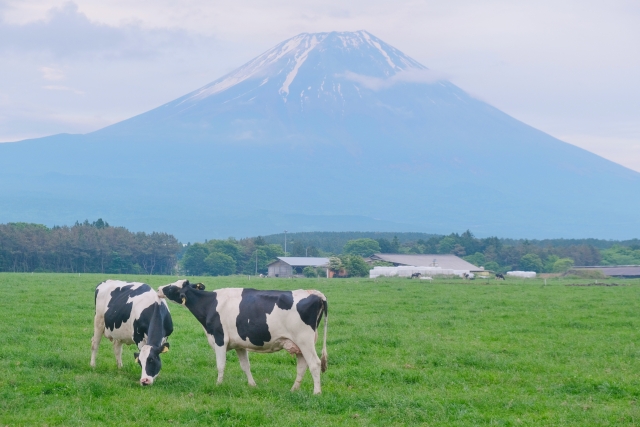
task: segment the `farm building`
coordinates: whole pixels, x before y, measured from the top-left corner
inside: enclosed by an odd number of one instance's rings
[[[379,253],[373,255],[366,260],[369,262],[382,261],[391,263],[395,266],[435,267],[439,267],[448,270],[461,270],[471,272],[481,272],[485,269],[476,266],[454,255],[448,254],[385,254]]]
[[[640,278],[640,266],[636,265],[622,265],[618,266],[585,266],[573,267],[569,272],[578,270],[579,271],[600,271],[603,275],[611,277],[628,278]]]
[[[329,262],[329,258],[315,257],[276,257],[279,259],[268,265],[268,277],[294,277],[302,274],[303,269],[308,266],[316,268],[319,267],[326,267]]]

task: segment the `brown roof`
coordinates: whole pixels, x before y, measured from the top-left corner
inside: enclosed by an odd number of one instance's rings
[[[482,271],[480,268],[452,254],[386,254],[378,253],[371,256],[372,261],[380,260],[399,265],[416,266],[423,267],[436,266],[445,269],[477,271]]]

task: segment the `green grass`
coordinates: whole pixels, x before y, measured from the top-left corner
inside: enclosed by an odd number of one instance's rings
[[[233,286],[281,289],[314,288],[324,292],[329,301],[328,370],[322,377],[323,395],[312,396],[312,380],[307,372],[300,392],[289,392],[295,378],[295,360],[285,352],[270,354],[251,354],[252,370],[258,386],[250,389],[233,352],[229,352],[224,384],[216,386],[215,358],[198,323],[185,308],[170,304],[175,327],[169,353],[163,355],[163,370],[152,387],[139,387],[140,368],[134,363],[133,347],[124,347],[124,369],[117,370],[109,340],[102,341],[96,370],[89,369],[95,285],[108,276],[51,274],[0,274],[0,425],[298,425],[433,425],[546,426],[561,425],[596,426],[640,424],[640,342],[640,280],[615,281],[626,286],[613,287],[566,287],[581,280],[549,280],[546,287],[541,280],[474,281],[425,281],[401,279],[293,279],[199,278],[210,289]],[[174,281],[176,277],[120,276],[124,279],[145,281],[155,287]]]

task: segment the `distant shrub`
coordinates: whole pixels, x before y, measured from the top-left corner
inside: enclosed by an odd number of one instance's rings
[[[315,268],[310,266],[306,266],[303,270],[303,275],[308,278],[314,278],[318,276],[317,272]]]
[[[565,272],[571,269],[574,265],[574,260],[570,258],[560,258],[554,262],[552,269],[553,272],[558,273]]]

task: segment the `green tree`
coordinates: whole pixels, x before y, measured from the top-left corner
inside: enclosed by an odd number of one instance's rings
[[[343,267],[343,265],[341,259],[337,257],[330,257],[329,260],[329,270],[335,272],[333,273],[338,273]]]
[[[543,263],[540,257],[536,254],[532,253],[529,253],[521,257],[519,264],[520,269],[524,271],[533,271],[538,273],[542,271],[543,267]]]
[[[452,252],[456,244],[456,239],[450,236],[446,236],[448,237],[445,237],[439,242],[437,246],[438,252],[440,254],[448,254]]]
[[[204,244],[196,243],[187,248],[181,262],[182,267],[188,275],[201,275],[205,273],[207,269],[207,266],[204,261],[209,254],[209,249]]]
[[[602,251],[602,265],[640,265],[640,249],[635,249],[631,247],[616,245]]]
[[[553,254],[550,255],[548,255],[544,262],[544,264],[543,271],[546,272],[550,272],[548,273],[554,272],[554,263],[560,259],[557,255]]]
[[[371,269],[371,267],[365,262],[363,258],[357,255],[347,255],[342,257],[342,263],[345,270],[346,270],[349,277],[364,277],[368,276]]]
[[[476,252],[475,254],[464,257],[463,259],[472,264],[479,267],[481,266],[485,266],[486,262],[486,259],[484,254],[480,252]]]
[[[500,267],[498,263],[494,261],[488,261],[490,262],[486,262],[484,265],[485,270],[491,271],[499,273],[502,272]]]
[[[399,253],[400,251],[400,244],[399,240],[397,236],[394,236],[392,241],[391,244],[391,249],[393,252],[394,253]]]
[[[462,257],[465,255],[466,255],[466,250],[464,246],[460,244],[455,244],[454,247],[451,252],[452,253],[457,256]]]
[[[566,272],[574,266],[574,260],[570,258],[560,258],[553,264],[553,268],[552,271],[558,273]]]
[[[388,239],[382,238],[378,238],[380,239],[376,239],[380,247],[380,252],[383,253],[393,253],[393,249],[392,244]]]
[[[204,263],[206,266],[206,273],[213,276],[224,276],[234,274],[236,271],[236,263],[234,259],[230,256],[224,253],[218,252],[211,253],[205,258]]]
[[[348,241],[343,248],[343,253],[351,255],[358,255],[363,257],[367,257],[380,252],[381,249],[379,243],[375,240],[367,238],[362,238]]]
[[[309,246],[305,248],[305,256],[312,257],[320,257],[320,251],[314,246]]]
[[[227,240],[211,240],[206,243],[210,253],[216,252],[225,254],[233,258],[236,262],[240,260],[242,256],[242,248],[237,244],[235,240],[229,239]]]

